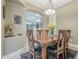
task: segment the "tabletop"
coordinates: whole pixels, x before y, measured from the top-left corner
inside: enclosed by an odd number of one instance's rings
[[[33,40],[36,42],[41,44],[41,46],[46,45],[47,45],[53,42],[57,42],[57,36],[53,36],[55,37],[49,37],[45,39],[46,38],[42,39],[44,38],[37,40]]]

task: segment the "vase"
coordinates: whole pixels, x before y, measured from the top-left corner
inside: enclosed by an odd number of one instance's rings
[[[55,34],[54,33],[53,29],[52,31],[51,29],[51,35]]]

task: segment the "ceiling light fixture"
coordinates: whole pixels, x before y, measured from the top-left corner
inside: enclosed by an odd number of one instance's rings
[[[52,0],[49,0],[48,4],[46,4],[47,6],[46,7],[45,14],[49,15],[53,15],[56,11],[55,12],[54,6]]]

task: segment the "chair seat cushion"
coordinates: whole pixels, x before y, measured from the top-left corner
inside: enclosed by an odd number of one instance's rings
[[[38,46],[35,48],[35,52],[37,52],[37,55],[41,56],[41,52],[42,52],[41,46]]]
[[[35,48],[35,51],[41,51],[41,46],[39,46]]]
[[[57,43],[53,44],[51,44],[51,45],[47,47],[47,52],[50,56],[51,54],[55,56],[56,56],[57,52]]]
[[[49,49],[56,50],[57,48],[57,43],[53,44],[52,44],[46,48]]]
[[[49,55],[50,54],[56,54],[57,52],[57,50],[47,49]]]

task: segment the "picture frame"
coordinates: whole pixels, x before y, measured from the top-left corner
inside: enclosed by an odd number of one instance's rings
[[[40,23],[40,27],[43,27],[43,23]]]
[[[14,24],[21,24],[22,22],[22,17],[18,15],[14,15]]]
[[[5,6],[3,4],[3,19],[5,19]]]

